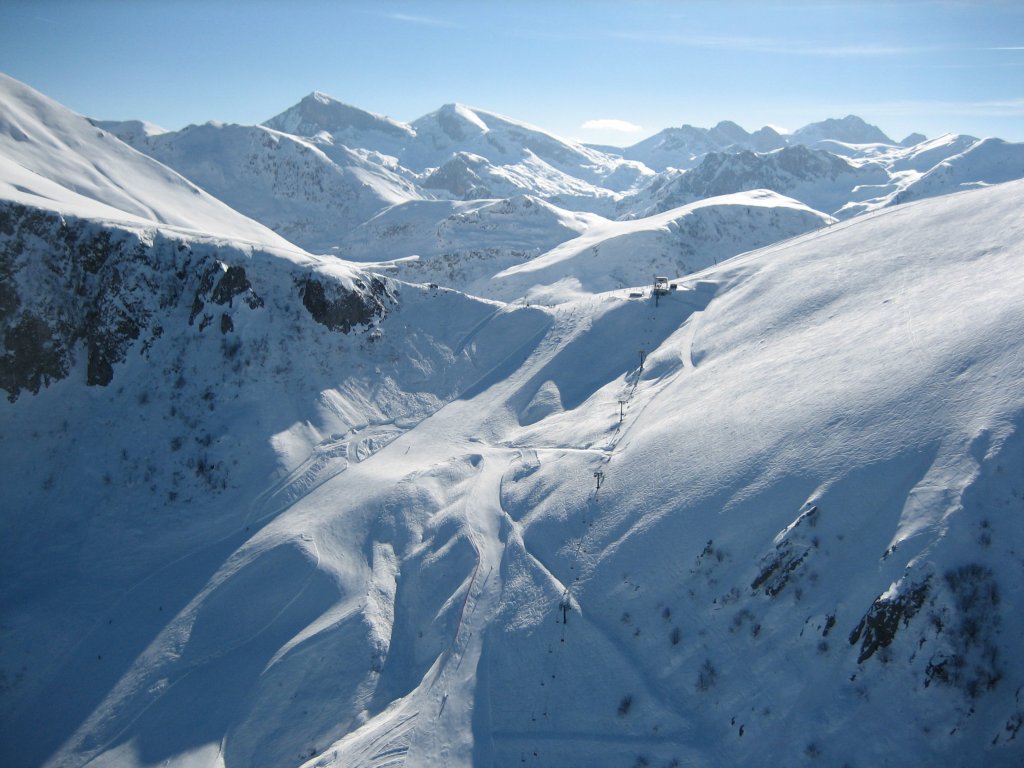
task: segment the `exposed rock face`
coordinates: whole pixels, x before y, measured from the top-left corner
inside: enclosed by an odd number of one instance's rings
[[[370,284],[369,295],[361,294],[333,287],[325,287],[324,283],[317,279],[307,277],[299,280],[299,289],[302,296],[303,304],[315,321],[333,330],[348,333],[356,326],[370,323],[375,317],[383,316],[384,306],[382,299],[389,296],[384,282],[378,278],[373,278]],[[358,287],[366,288],[361,282]]]
[[[895,595],[878,597],[850,635],[849,642],[854,645],[863,638],[857,662],[863,662],[872,656],[878,650],[889,646],[895,637],[900,625],[906,626],[921,608],[929,592],[929,581],[927,577],[922,583],[906,585]]]
[[[127,350],[149,327],[153,310],[174,300],[174,287],[162,280],[156,264],[166,255],[152,252],[135,237],[11,203],[0,207],[0,271],[5,285],[0,302],[0,328],[3,334],[3,349],[0,358],[0,384],[13,402],[24,389],[36,394],[40,388],[69,375],[79,351],[87,355],[86,378],[89,385],[107,385],[113,377],[113,365],[124,360]]]
[[[114,379],[116,368],[136,346],[144,357],[167,325],[193,326],[200,333],[216,320],[223,335],[234,332],[238,311],[261,311],[265,305],[243,263],[249,256],[244,251],[170,239],[162,234],[121,230],[7,202],[0,209],[0,385],[12,403],[25,391],[32,393],[69,376],[84,354],[86,384],[105,387]],[[353,291],[325,280],[291,277],[302,285],[303,302],[316,321],[345,333],[384,313],[384,300],[389,294],[382,280],[372,279],[369,289],[360,282]]]
[[[193,300],[192,309],[189,319],[189,325],[193,324],[196,317],[204,310],[207,300],[221,306],[231,306],[235,296],[244,295],[243,301],[252,309],[262,308],[264,304],[263,299],[254,292],[242,266],[226,266],[216,263],[207,267],[201,276],[200,283]],[[209,315],[205,315],[201,323],[201,329],[206,327],[213,318]],[[226,324],[222,318],[221,325],[222,331]],[[229,323],[231,323],[229,315],[224,315]]]

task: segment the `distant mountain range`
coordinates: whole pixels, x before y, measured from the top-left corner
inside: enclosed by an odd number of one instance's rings
[[[727,120],[709,129],[688,126],[669,128],[626,149],[585,146],[509,118],[453,103],[408,124],[370,113],[315,92],[258,127],[210,123],[165,133],[137,121],[95,123],[302,248],[375,264],[394,259],[396,274],[506,298],[509,293],[490,277],[579,237],[581,243],[616,220],[639,220],[716,197],[767,189],[820,213],[818,221],[848,218],[897,203],[1024,176],[1020,145],[949,135],[930,140],[914,135],[899,144],[856,116],[813,123],[785,136],[768,126],[752,133]],[[711,262],[708,257],[647,256],[635,261],[646,266],[613,270],[621,284],[642,282],[651,263],[681,269]],[[489,218],[484,239],[477,230],[469,242],[455,234],[465,216],[500,210],[530,211],[521,200],[538,202],[528,220],[508,213]],[[735,247],[741,250],[794,234],[781,209],[755,240],[736,238]],[[699,234],[693,234],[682,250],[692,254],[711,253]],[[647,243],[635,247],[676,254],[675,246]],[[718,238],[714,258],[729,256]],[[511,200],[503,209],[480,201]],[[565,278],[544,270],[547,279]]]

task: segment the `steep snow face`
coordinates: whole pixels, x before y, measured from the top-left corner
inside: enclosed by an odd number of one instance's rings
[[[1022,184],[900,208],[735,261],[706,276],[719,290],[705,310],[649,352],[643,368],[596,392],[570,415],[555,412],[515,443],[524,451],[502,490],[505,511],[522,524],[525,556],[545,565],[543,577],[524,565],[518,575],[534,587],[533,601],[506,602],[505,625],[490,633],[484,655],[490,710],[478,719],[481,737],[492,727],[501,737],[480,744],[477,755],[507,762],[537,750],[537,764],[592,760],[709,765],[797,764],[814,759],[872,764],[893,760],[1012,766],[1021,760],[1019,691],[1024,671],[1014,647],[1022,623],[1012,591],[1022,565],[1021,476],[1010,467],[1024,455],[1024,364],[1016,334],[1024,315],[1020,270]],[[601,446],[605,454],[531,451],[526,446]],[[560,587],[567,588],[572,609],[562,624]],[[619,399],[625,400],[625,418],[617,429]],[[604,472],[599,492],[592,473]],[[626,664],[628,681],[615,677]]]
[[[1019,353],[1024,181],[870,214],[713,267],[654,303],[607,294],[547,309],[507,307],[388,282],[387,312],[346,335],[314,320],[294,284],[267,261],[239,262],[265,307],[249,308],[231,287],[234,331],[189,326],[187,300],[161,314],[163,332],[145,352],[134,346],[109,386],[86,389],[71,377],[4,405],[0,445],[7,506],[0,538],[1,662],[11,684],[2,691],[0,726],[7,764],[28,765],[308,766],[451,765],[740,765],[834,762],[1019,766],[1024,668],[1016,650],[1024,625],[1017,589],[1024,546],[1020,467],[1024,459],[1024,362]],[[335,288],[324,261],[316,274],[326,294]],[[81,301],[69,283],[49,300]],[[242,344],[231,359],[222,346],[234,333]]]
[[[138,148],[192,180],[239,211],[258,220],[306,250],[324,252],[340,243],[349,231],[388,206],[421,197],[413,184],[391,168],[342,146],[304,140],[260,126],[246,126],[209,123],[144,139]]]
[[[261,224],[234,211],[170,169],[128,147],[112,135],[59,104],[7,76],[0,74],[0,195],[5,199],[77,216],[105,218],[134,224],[153,223],[279,248],[292,248],[291,244]]]
[[[329,134],[338,143],[348,146],[366,148],[394,155],[415,136],[415,131],[407,124],[342,103],[318,91],[314,91],[297,104],[263,123],[267,127],[277,131],[304,137],[315,137],[322,133]]]
[[[706,198],[757,189],[768,189],[799,200],[812,208],[831,213],[864,196],[878,197],[895,188],[889,174],[882,165],[874,163],[854,164],[834,154],[798,145],[763,154],[746,151],[735,153],[708,153],[698,166],[687,173],[670,175],[665,183],[652,187],[649,194],[639,194],[620,204],[633,216],[647,216]]]
[[[201,332],[213,325],[231,348],[237,315],[231,308],[263,309],[266,300],[251,287],[253,278],[265,261],[279,266],[281,283],[291,283],[306,307],[343,331],[368,322],[383,313],[385,288],[378,280],[369,291],[363,275],[333,259],[331,275],[340,285],[341,294],[328,302],[322,286],[307,275],[319,264],[313,257],[296,252],[278,252],[222,243],[224,254],[218,257],[217,242],[208,237],[173,242],[174,230],[126,229],[103,222],[91,222],[7,202],[0,210],[3,237],[0,266],[5,282],[0,299],[3,353],[0,357],[0,385],[13,403],[23,392],[38,393],[40,388],[76,375],[92,386],[108,386],[133,347],[142,349],[143,357],[162,335],[169,316],[179,316],[187,310],[187,325]]]

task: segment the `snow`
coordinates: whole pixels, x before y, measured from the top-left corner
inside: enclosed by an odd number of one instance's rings
[[[895,198],[897,202],[905,202],[974,187],[1000,183],[1024,177],[1024,144],[1006,142],[1000,139],[988,138],[976,142],[960,153],[946,159],[936,165],[914,182],[903,189]]]
[[[145,139],[136,147],[188,177],[238,211],[259,220],[295,244],[313,252],[327,252],[344,238],[349,230],[388,207],[420,196],[409,181],[374,159],[362,156],[341,145],[319,144],[261,126],[220,125],[206,124]]]
[[[494,274],[491,294],[505,298],[524,296],[539,302],[536,286],[548,286],[571,277],[584,292],[595,293],[647,284],[655,274],[678,276],[695,272],[738,253],[825,226],[830,218],[798,202],[766,190],[714,197],[641,219],[598,222],[580,235],[531,260]]]
[[[0,187],[5,199],[81,217],[102,218],[133,224],[145,222],[278,248],[295,249],[291,244],[262,225],[239,214],[176,173],[132,149],[78,115],[7,76],[0,74]]]
[[[502,235],[496,221],[541,222],[521,243],[567,238],[494,279],[499,290],[543,296],[552,306],[517,306],[387,279],[381,315],[344,334],[313,320],[298,287],[304,278],[351,290],[374,279],[344,261],[278,248],[276,238],[230,244],[231,227],[268,237],[230,208],[209,235],[182,232],[215,209],[175,203],[181,178],[120,145],[108,188],[81,170],[82,158],[114,163],[90,142],[97,129],[40,101],[45,119],[29,122],[20,106],[36,99],[4,81],[3,196],[47,214],[0,237],[20,311],[77,313],[90,278],[60,279],[56,266],[77,259],[65,236],[76,227],[106,234],[133,256],[114,265],[126,290],[109,300],[141,321],[140,334],[107,386],[85,387],[85,341],[70,375],[3,405],[0,450],[6,512],[0,519],[0,741],[5,765],[199,768],[247,765],[316,766],[916,764],[1017,766],[1024,755],[1019,579],[1023,560],[1024,358],[1021,354],[1024,180],[881,209],[838,224],[801,203],[761,190],[700,202],[644,219],[612,221],[524,196],[504,201],[408,200],[383,211],[362,242],[364,258],[389,224],[408,223],[407,243],[432,243],[441,220],[455,243]],[[230,332],[189,322],[205,265],[242,266],[262,304],[229,301]],[[665,273],[695,220],[716,231],[666,297],[629,299],[627,290]],[[788,240],[713,263],[719,240],[733,253],[768,231]],[[164,204],[180,225],[128,205],[140,199]],[[18,147],[58,134],[45,152]],[[400,256],[406,246],[381,244],[381,256]]]

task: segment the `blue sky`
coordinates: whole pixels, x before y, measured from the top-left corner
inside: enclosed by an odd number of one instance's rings
[[[790,129],[824,118],[856,113],[898,140],[913,130],[932,136],[947,131],[1024,141],[1024,2],[841,2],[728,2],[617,1],[565,2],[441,0],[414,2],[219,0],[135,0],[5,0],[0,5],[0,69],[88,116],[107,119],[142,118],[171,129],[212,120],[260,123],[316,89],[368,110],[409,122],[452,101],[512,116],[569,138],[626,146],[669,126],[688,124],[708,127],[726,118],[750,130],[769,124]]]

